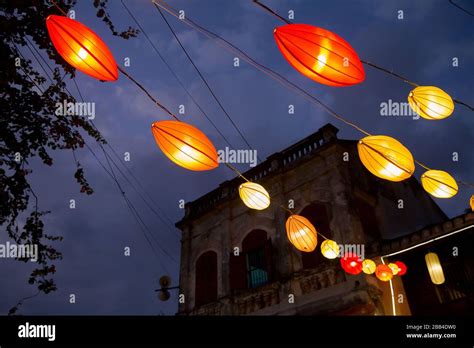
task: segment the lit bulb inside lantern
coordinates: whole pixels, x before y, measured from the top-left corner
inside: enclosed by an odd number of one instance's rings
[[[321,247],[321,252],[323,256],[329,259],[335,259],[339,254],[340,250],[339,246],[336,242],[332,240],[327,239],[322,242]]]
[[[258,184],[251,182],[247,182],[239,185],[239,195],[243,202],[246,206],[252,209],[261,210],[268,208],[270,204],[270,198],[269,194],[264,187]]]
[[[79,57],[83,60],[85,60],[87,58],[88,54],[86,50],[81,47],[78,52]]]

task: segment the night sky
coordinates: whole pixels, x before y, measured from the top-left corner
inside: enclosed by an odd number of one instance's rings
[[[164,270],[139,229],[116,186],[86,149],[76,153],[95,192],[91,197],[80,193],[73,176],[75,168],[72,154],[66,151],[53,153],[54,165],[47,168],[35,158],[31,163],[33,188],[39,197],[40,210],[52,210],[45,220],[47,233],[65,236],[63,241],[55,244],[65,257],[57,265],[56,280],[59,290],[25,302],[20,314],[62,314],[71,315],[94,314],[174,314],[177,310],[177,301],[160,302],[155,295],[159,276],[168,273],[177,285],[179,265],[159,250]],[[300,75],[284,59],[273,40],[273,29],[282,23],[247,0],[231,1],[210,0],[190,1],[169,0],[173,7],[184,10],[188,17],[225,38],[255,58],[322,99],[338,112],[375,134],[391,135],[406,145],[417,159],[436,169],[442,169],[466,181],[474,181],[472,156],[474,124],[474,114],[458,104],[452,117],[436,122],[406,117],[381,117],[380,103],[388,101],[405,102],[412,87],[379,71],[366,67],[366,79],[362,84],[347,88],[337,88],[320,85]],[[295,10],[295,22],[315,25],[333,31],[349,42],[362,58],[393,70],[422,85],[437,85],[455,98],[473,104],[474,19],[445,0],[403,1],[300,1],[264,0],[266,4],[282,14]],[[233,66],[233,55],[168,14],[167,16],[183,43],[233,119],[262,159],[307,136],[329,122],[340,129],[339,138],[357,139],[362,136],[242,61],[239,68]],[[234,176],[224,165],[212,172],[191,172],[177,166],[166,158],[156,145],[150,130],[151,123],[168,117],[122,75],[116,83],[102,83],[79,72],[76,78],[86,102],[96,102],[96,125],[119,155],[129,151],[132,160],[126,164],[173,223],[183,218],[178,200],[192,201]],[[220,150],[227,145],[196,107],[166,68],[143,35],[127,41],[113,36],[104,23],[97,18],[91,1],[80,1],[76,8],[76,18],[99,34],[109,46],[119,65],[129,56],[132,65],[126,70],[147,87],[162,103],[176,113],[180,104],[185,104],[186,112],[182,119],[202,129]],[[245,144],[209,94],[151,2],[143,0],[127,0],[127,4],[156,45],[212,120],[237,149],[246,149]],[[33,265],[3,258],[0,263],[0,313],[6,313],[21,297],[33,294],[36,290],[26,283]],[[165,225],[152,213],[126,181],[118,177],[126,192],[164,249],[179,261],[180,248],[179,231],[170,224]],[[470,190],[460,185],[460,192],[452,200],[435,200],[450,217],[462,214],[468,205]],[[136,25],[119,1],[110,1],[109,8],[111,17],[119,31]],[[103,162],[104,158],[96,143],[85,138]],[[288,104],[295,105],[295,115],[288,115]],[[69,199],[76,199],[76,210],[69,209]],[[459,162],[452,162],[452,152],[459,152]],[[69,294],[76,294],[76,304],[69,304]],[[452,57],[459,58],[459,67],[452,67]],[[404,20],[397,20],[398,10],[404,10]],[[125,257],[123,249],[131,247],[131,257]],[[467,0],[457,1],[473,8]],[[72,83],[68,83],[72,92],[77,93]],[[244,171],[249,168],[240,164],[239,169]],[[422,172],[417,168],[418,179]]]

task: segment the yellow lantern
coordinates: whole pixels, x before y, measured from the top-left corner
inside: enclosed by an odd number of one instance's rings
[[[239,193],[240,197],[246,206],[252,209],[261,210],[266,209],[270,204],[270,198],[269,194],[264,187],[258,184],[251,182],[247,182],[239,185]]]
[[[446,172],[438,170],[429,170],[422,174],[421,179],[422,185],[425,190],[429,193],[435,197],[440,198],[450,198],[457,194],[458,190],[458,186],[455,180],[451,175]]]
[[[372,274],[374,273],[376,269],[376,265],[374,261],[370,259],[365,259],[362,263],[362,271],[366,274]]]
[[[415,167],[413,156],[407,148],[395,139],[387,136],[378,135],[376,136],[368,136],[360,140],[358,144],[358,152],[362,163],[371,173],[380,178],[396,182],[404,180],[410,177],[414,173]]]
[[[305,252],[310,252],[314,251],[317,245],[317,233],[315,227],[311,224],[309,220],[302,216],[293,214],[289,217],[286,222],[287,237],[291,243],[299,250]]]
[[[321,247],[321,252],[323,256],[329,259],[335,259],[339,254],[340,250],[339,246],[336,242],[332,240],[327,239],[322,242]]]
[[[429,120],[440,120],[448,117],[454,112],[454,104],[452,98],[440,88],[432,86],[418,86],[408,94],[408,101],[413,111],[414,111],[422,117]]]
[[[445,281],[444,273],[437,254],[431,252],[425,255],[425,259],[430,277],[432,282],[437,285],[443,284]]]
[[[390,280],[393,278],[393,274],[392,271],[387,265],[383,264],[379,264],[376,268],[375,274],[378,279],[385,282]]]
[[[470,206],[472,211],[474,211],[474,195],[472,195],[470,199]]]
[[[400,269],[397,264],[393,263],[389,263],[388,266],[392,271],[393,275],[397,275],[399,273]]]

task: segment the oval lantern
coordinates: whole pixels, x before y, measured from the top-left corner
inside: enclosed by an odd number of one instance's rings
[[[376,269],[376,265],[374,261],[370,259],[365,259],[362,263],[362,271],[367,274],[372,274],[374,273]]]
[[[407,271],[407,267],[404,263],[400,261],[396,261],[395,264],[398,266],[399,270],[397,275],[400,276],[401,276],[405,275]]]
[[[252,209],[261,210],[266,209],[270,204],[270,198],[269,194],[264,187],[258,184],[251,182],[245,182],[239,186],[239,195],[242,200],[246,206]]]
[[[398,275],[398,274],[400,270],[397,264],[395,263],[389,263],[388,266],[391,270],[393,274],[394,275]]]
[[[377,266],[375,273],[376,277],[380,280],[385,282],[390,280],[393,278],[393,274],[391,268],[384,264],[381,264]]]
[[[321,252],[323,256],[329,259],[335,259],[339,254],[340,250],[339,246],[336,242],[332,240],[326,239],[321,244]]]
[[[350,44],[337,35],[327,30],[307,24],[289,24],[274,29],[274,37],[279,49],[285,58],[294,68],[307,77],[317,82],[325,85],[338,87],[349,86],[360,83],[365,79],[365,73],[361,62],[357,54]]]
[[[317,245],[317,232],[314,226],[310,222],[309,220],[302,216],[293,214],[288,218],[286,222],[286,226],[287,236],[290,242],[299,250],[305,252],[310,252],[314,251]]]
[[[46,18],[46,24],[49,35],[54,46],[63,59],[67,61],[70,65],[88,75],[102,81],[114,81],[118,79],[118,70],[117,65],[113,56],[105,43],[101,40],[99,36],[86,26],[79,22],[64,16],[51,15]]]
[[[341,265],[345,272],[354,275],[360,274],[362,271],[363,267],[362,262],[359,257],[359,256],[353,253],[346,253],[340,260]]]
[[[470,199],[470,206],[472,211],[474,211],[474,195],[472,195]]]
[[[413,111],[425,119],[432,120],[440,120],[448,117],[454,112],[454,104],[452,98],[440,88],[432,86],[418,86],[408,94],[408,102]]]
[[[422,174],[421,179],[422,185],[425,190],[430,194],[435,197],[440,198],[450,198],[457,194],[458,190],[458,186],[454,178],[448,173],[444,171],[436,170],[429,170]]]
[[[154,122],[151,127],[156,143],[168,158],[176,164],[187,169],[195,171],[201,171],[210,170],[218,167],[218,156],[215,147],[205,134],[198,129],[186,123],[179,121],[167,120]]]
[[[439,259],[437,254],[431,252],[425,255],[425,259],[430,277],[432,282],[437,285],[443,284],[445,281],[444,273]]]
[[[379,135],[374,136],[368,136],[361,139],[358,143],[358,151],[361,162],[371,173],[380,178],[396,182],[404,180],[410,177],[414,173],[415,167],[413,156],[407,148],[395,139],[387,136]]]

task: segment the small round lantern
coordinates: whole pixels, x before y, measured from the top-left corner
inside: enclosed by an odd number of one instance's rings
[[[376,269],[375,274],[378,279],[385,282],[391,280],[393,276],[392,270],[386,265],[384,264],[379,264]]]
[[[336,242],[332,240],[327,239],[322,242],[321,247],[321,252],[323,256],[329,259],[335,259],[339,254],[340,250],[339,246]]]
[[[264,187],[258,184],[251,182],[245,182],[239,186],[239,195],[242,200],[246,206],[252,209],[261,210],[266,209],[270,204],[270,198],[269,194]]]

